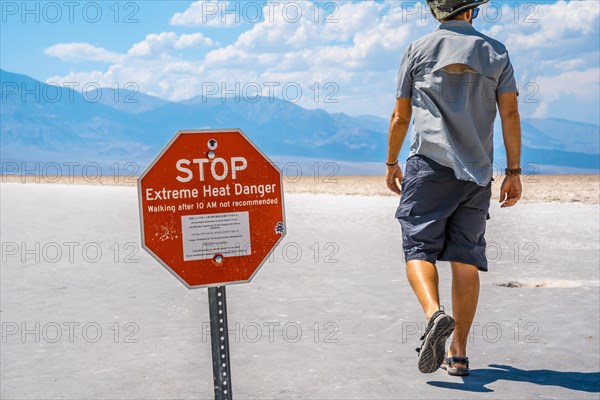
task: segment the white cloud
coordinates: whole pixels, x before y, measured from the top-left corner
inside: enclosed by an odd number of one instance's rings
[[[280,88],[287,84],[299,84],[303,89],[302,105],[309,107],[338,107],[338,111],[347,111],[341,103],[342,99],[350,100],[359,93],[367,93],[375,88],[386,97],[391,96],[395,82],[395,74],[404,49],[414,34],[432,28],[420,22],[402,23],[397,4],[384,5],[376,2],[340,3],[338,8],[329,7],[316,9],[311,2],[290,2],[303,18],[294,21],[295,10],[284,12],[287,2],[271,2],[264,6],[261,13],[264,19],[240,34],[234,42],[208,52],[201,62],[187,62],[178,58],[173,51],[179,48],[214,45],[213,41],[198,32],[178,36],[173,32],[150,34],[129,49],[124,60],[117,64],[100,79],[96,70],[90,78],[105,81],[130,79],[140,84],[140,90],[174,100],[201,94],[203,82],[224,83],[229,89],[237,83],[258,83],[265,95],[268,82],[277,82]],[[185,12],[174,15],[171,22],[175,24],[191,24],[208,13],[217,15],[206,3],[195,2]],[[183,73],[186,84],[178,85],[173,77],[182,64],[187,72]],[[237,6],[243,12],[243,2],[234,4],[215,3],[222,12],[226,5],[231,12]],[[83,79],[83,75],[72,73],[67,79]],[[201,71],[202,75],[190,76],[189,71]],[[323,103],[325,99],[333,99],[339,103]],[[326,11],[334,13],[329,19]],[[128,70],[132,76],[125,76]]]
[[[577,45],[581,43],[581,38],[598,32],[598,21],[600,14],[599,2],[593,1],[574,1],[568,2],[560,1],[552,4],[539,4],[531,3],[529,7],[520,7],[516,14],[514,5],[503,5],[502,14],[508,18],[503,18],[501,23],[493,25],[487,32],[492,36],[504,42],[508,48],[514,51],[525,51],[560,48],[569,51],[568,43]],[[516,24],[514,18],[518,20]]]
[[[541,101],[532,116],[539,118],[550,116],[549,111],[552,104],[558,102],[566,96],[573,97],[583,102],[597,103],[599,95],[598,89],[600,86],[600,68],[592,68],[582,71],[569,71],[556,76],[543,76],[539,77],[534,80],[539,88],[539,97]]]
[[[177,35],[173,32],[163,32],[159,34],[148,34],[145,39],[133,45],[127,53],[129,56],[136,57],[145,57],[153,55],[153,53],[163,51],[168,47],[172,47],[177,39]]]
[[[80,43],[75,42],[71,43],[65,43],[59,44],[49,47],[44,50],[45,54],[58,58],[62,61],[80,62],[87,61],[93,61],[111,63],[119,62],[123,60],[123,55],[109,51],[103,48],[94,46],[88,43]]]
[[[292,22],[276,9],[264,6],[265,20],[252,26],[252,28],[242,33],[234,43],[208,53],[205,60],[207,67],[216,68],[223,65],[242,67],[253,65],[266,68],[271,71],[309,68],[316,72],[330,66],[336,66],[340,70],[358,70],[362,68],[397,68],[404,48],[408,43],[411,31],[419,30],[418,24],[403,24],[398,22],[398,9],[386,10],[382,4],[373,2],[342,3],[333,15],[337,23],[324,23],[325,17],[321,9],[320,23],[314,23],[314,11],[310,2],[296,3],[306,17],[297,22]]]
[[[133,45],[129,50],[127,54],[133,57],[147,57],[167,53],[174,48],[180,49],[192,47],[211,46],[214,44],[213,40],[205,36],[199,32],[191,34],[182,34],[179,38],[175,32],[163,32],[159,34],[148,34],[145,39]]]
[[[182,34],[175,43],[175,48],[185,48],[205,46],[214,46],[214,42],[211,38],[205,37],[202,33],[198,32],[191,34]]]
[[[329,8],[337,22],[325,23],[325,12],[321,7],[316,23],[314,5],[309,2],[293,2],[294,7],[300,7],[302,18],[294,23],[283,11],[285,1],[267,3],[260,12],[264,18],[259,23],[242,25],[249,28],[222,46],[199,31],[178,35],[174,32],[152,33],[133,45],[126,54],[119,54],[84,43],[79,51],[67,51],[68,44],[52,46],[46,52],[65,61],[103,60],[112,64],[106,71],[74,72],[62,78],[69,80],[113,82],[138,82],[141,91],[172,100],[179,100],[201,94],[205,83],[225,84],[228,89],[249,84],[259,84],[263,93],[267,94],[266,82],[277,82],[280,88],[287,83],[297,83],[303,88],[303,96],[298,104],[310,108],[322,107],[329,111],[365,114],[388,115],[393,106],[396,74],[403,52],[408,43],[436,29],[438,25],[426,9],[413,14],[404,3],[393,1],[340,2],[335,9]],[[524,6],[520,7],[519,22],[515,23],[515,11],[507,5],[502,6],[502,18],[494,24],[481,15],[475,22],[475,28],[507,44],[521,88],[525,82],[536,82],[540,87],[540,104],[525,107],[525,116],[546,115],[567,96],[580,99],[582,106],[586,104],[584,96],[576,95],[573,88],[583,86],[582,93],[598,92],[598,82],[592,78],[600,62],[598,58],[598,23],[600,11],[597,2],[562,2],[536,5],[535,13],[538,23],[523,23],[528,13]],[[236,17],[244,17],[244,4],[259,2],[209,2],[197,1],[170,19],[173,25],[208,27],[236,25]],[[193,48],[210,48],[199,61],[188,61],[179,49]],[[331,94],[337,103],[323,102]],[[569,83],[570,78],[581,83],[574,86]]]
[[[539,63],[542,68],[548,68],[564,70],[568,71],[569,70],[573,70],[577,68],[585,66],[587,63],[585,59],[581,57],[582,58],[570,59],[562,61],[552,60],[544,60]]]
[[[59,58],[64,61],[100,61],[112,63],[106,71],[73,71],[65,76],[51,76],[45,81],[61,84],[76,82],[80,83],[78,90],[87,85],[106,87],[123,87],[132,84],[142,92],[173,100],[180,100],[194,96],[200,84],[199,75],[203,73],[204,68],[201,63],[191,62],[177,58],[172,53],[176,50],[194,47],[215,45],[213,40],[200,33],[185,34],[179,35],[173,32],[164,32],[157,34],[150,34],[143,40],[134,44],[125,54],[113,53],[86,43],[60,44],[51,47],[45,50],[46,54]]]
[[[131,88],[138,88],[140,92],[167,99],[176,100],[181,100],[195,96],[201,81],[200,77],[204,75],[203,66],[193,63],[170,58],[148,59],[137,58],[129,60],[125,63],[110,65],[107,71],[72,72],[64,76],[51,76],[45,81],[61,85],[70,85],[70,82],[77,82],[81,84],[76,89],[81,90],[85,86]]]
[[[483,32],[503,42],[506,46],[515,64],[531,76],[541,73],[552,74],[568,68],[584,68],[594,61],[598,62],[598,41],[600,21],[600,3],[596,1],[560,1],[552,4],[544,4],[528,3],[517,8],[513,5],[503,5],[502,10],[502,17],[499,22],[487,25]],[[585,59],[584,64],[575,65],[575,59]]]
[[[365,2],[353,3],[350,2],[346,3],[341,3],[337,9],[326,19],[331,22],[322,24],[323,29],[320,33],[325,41],[344,41],[351,40],[357,32],[363,31],[367,28],[371,28],[377,25],[380,19],[380,15],[384,8],[383,4],[372,2]]]
[[[380,114],[384,109],[386,114],[392,107],[396,72],[405,47],[420,34],[433,29],[432,25],[418,19],[410,22],[402,22],[402,9],[394,2],[389,9],[376,2],[360,2],[356,3],[342,3],[332,16],[339,22],[333,23],[314,23],[310,3],[300,3],[303,15],[311,16],[295,23],[291,23],[279,13],[269,14],[271,10],[264,8],[265,20],[242,33],[233,44],[211,51],[206,55],[204,64],[209,74],[222,68],[249,69],[256,71],[258,82],[279,82],[283,85],[298,83],[303,89],[303,95],[298,104],[310,108],[322,107],[337,112]],[[226,74],[215,76],[220,81],[231,81]]]
[[[242,8],[243,2],[215,1],[209,1],[201,0],[193,3],[183,12],[174,14],[170,21],[171,24],[177,26],[200,27],[226,27],[233,26],[240,23],[244,17],[243,15],[244,11],[249,12],[247,5]],[[252,2],[254,7],[257,2]],[[254,16],[247,15],[252,19]]]

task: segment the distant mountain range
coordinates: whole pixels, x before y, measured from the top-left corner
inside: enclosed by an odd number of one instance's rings
[[[372,116],[349,116],[345,114],[305,109],[293,103],[277,98],[259,98],[252,102],[246,99],[222,101],[218,98],[195,97],[181,102],[172,102],[147,95],[124,90],[104,89],[100,92],[90,92],[85,96],[66,87],[50,86],[26,76],[0,70],[0,135],[0,156],[3,162],[95,162],[105,166],[117,163],[133,162],[143,167],[149,163],[177,130],[186,129],[239,127],[266,153],[276,160],[296,160],[303,165],[319,161],[340,161],[340,173],[359,174],[380,173],[384,170],[378,166],[386,157],[388,119]],[[596,173],[600,172],[600,126],[550,118],[548,119],[523,119],[523,162],[538,165],[540,173]],[[501,167],[505,160],[501,131],[497,128],[495,138],[495,162]],[[406,143],[400,157],[405,159],[409,151]]]

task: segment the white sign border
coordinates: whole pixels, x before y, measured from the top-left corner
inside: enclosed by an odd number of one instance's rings
[[[173,137],[163,148],[138,178],[137,181],[140,227],[141,235],[141,246],[147,252],[174,276],[189,289],[193,289],[224,286],[226,285],[241,284],[250,282],[268,259],[286,235],[287,233],[285,211],[285,205],[283,185],[283,174],[279,167],[261,150],[256,146],[240,128],[231,128],[229,129],[216,129],[178,130]],[[145,243],[142,198],[142,180],[169,148],[181,135],[190,134],[203,134],[230,133],[237,132],[256,150],[260,153],[262,157],[266,160],[279,172],[280,179],[281,204],[284,227],[284,231],[254,271],[248,280],[240,281],[223,282],[219,283],[202,285],[190,285],[172,269],[157,255],[152,250],[147,247]]]

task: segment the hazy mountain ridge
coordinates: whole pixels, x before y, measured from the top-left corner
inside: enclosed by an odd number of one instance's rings
[[[131,161],[143,165],[148,163],[170,139],[177,130],[186,129],[240,127],[263,151],[272,156],[357,162],[380,162],[386,157],[388,119],[371,116],[354,117],[339,113],[329,113],[321,109],[309,110],[278,98],[228,99],[225,103],[219,98],[208,98],[200,96],[180,102],[173,102],[126,90],[103,89],[99,97],[97,92],[80,93],[69,89],[46,85],[26,76],[0,70],[1,122],[1,156],[3,160],[24,161],[64,161],[91,160],[99,162]],[[600,170],[600,126],[558,119],[523,119],[523,162],[572,168]],[[495,162],[504,160],[501,133],[497,131],[495,137]],[[401,157],[405,158],[408,153],[408,143],[403,148]]]

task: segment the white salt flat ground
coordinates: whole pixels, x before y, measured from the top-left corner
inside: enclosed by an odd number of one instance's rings
[[[472,376],[465,379],[451,377],[440,371],[425,376],[416,370],[417,327],[423,323],[422,313],[405,279],[401,253],[400,228],[393,216],[397,202],[395,198],[296,194],[286,196],[288,237],[250,284],[228,286],[233,398],[356,399],[521,399],[525,398],[598,399],[600,395],[599,312],[599,206],[576,204],[522,204],[512,209],[500,209],[494,201],[487,236],[491,258],[490,272],[482,275],[482,295],[471,347]],[[62,399],[212,399],[211,343],[202,332],[208,321],[206,289],[188,290],[141,249],[135,188],[64,185],[2,184],[1,191],[2,266],[1,271],[1,398]],[[448,263],[439,263],[442,299],[450,311]],[[39,256],[23,254],[23,242],[30,250],[40,243]],[[524,287],[512,288],[497,285],[513,281],[523,283]],[[132,262],[124,262],[130,252]],[[68,245],[74,249],[71,260]]]

